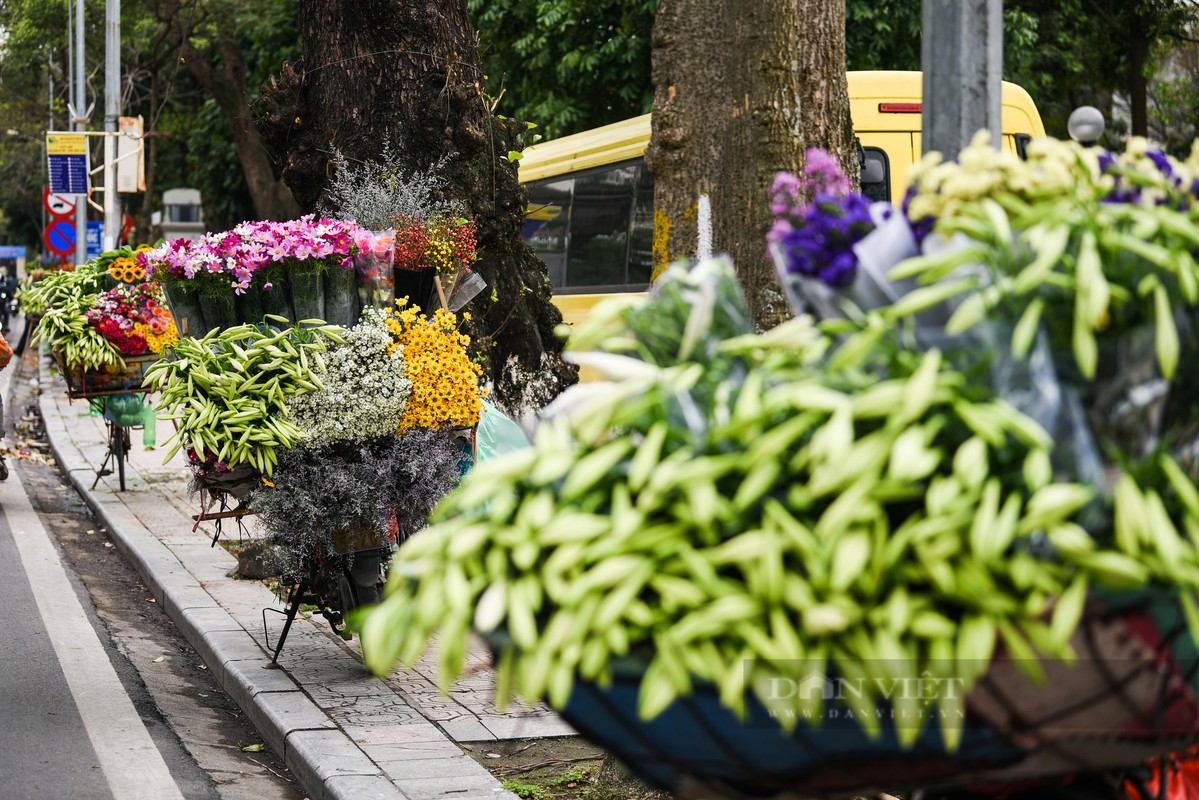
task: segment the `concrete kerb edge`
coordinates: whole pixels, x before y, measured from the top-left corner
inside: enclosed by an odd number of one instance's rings
[[[70,482],[101,523],[107,527],[110,536],[125,556],[129,559],[174,623],[197,652],[212,652],[205,644],[206,632],[193,624],[179,612],[187,606],[169,602],[165,593],[170,589],[160,584],[146,562],[139,556],[136,546],[114,522],[104,504],[99,501],[85,481],[95,475],[89,468],[82,477],[79,473],[87,463],[76,446],[71,453],[59,439],[69,437],[50,393],[43,390],[39,392],[38,402],[51,450]],[[305,790],[310,796],[324,800],[356,800],[360,797],[351,782],[327,781],[321,778],[320,764],[313,763],[295,771]],[[244,713],[253,719],[270,719],[258,707],[257,696],[271,692],[249,695],[243,690],[232,694]],[[259,731],[269,740],[285,742],[279,756],[290,765],[296,759],[286,750],[287,737],[295,730]],[[207,664],[223,687],[240,683],[235,675],[229,673],[224,662]],[[370,770],[363,770],[363,777],[369,772],[379,772],[379,767],[343,732],[334,726],[329,732],[336,731],[347,743],[361,754],[362,760],[370,765]],[[391,783],[391,795],[381,792],[375,795],[383,800],[407,800],[406,796]],[[45,387],[45,370],[39,357],[39,382]],[[324,711],[301,691],[303,695],[317,712],[326,716]],[[315,758],[316,754],[304,748],[304,757]],[[194,586],[204,589],[196,580]],[[247,702],[254,708],[247,708]]]

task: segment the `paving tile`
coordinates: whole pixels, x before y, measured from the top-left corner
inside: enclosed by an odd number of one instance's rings
[[[490,777],[489,773],[469,756],[459,751],[458,755],[420,759],[410,758],[378,760],[374,751],[367,752],[391,779],[398,781],[429,778],[479,778],[481,774]]]
[[[495,741],[498,737],[489,730],[476,717],[465,717],[459,719],[442,721],[438,724],[453,740],[460,742]]]
[[[556,715],[550,716],[539,715],[530,717],[512,716],[488,716],[480,718],[481,724],[498,739],[504,740],[511,739],[544,738],[579,735],[565,720]]]
[[[432,777],[428,778],[395,779],[395,783],[405,795],[413,800],[440,800],[451,798],[455,800],[469,796],[485,796],[499,798],[509,798],[513,796],[504,790],[498,781],[484,770],[484,775]]]
[[[443,732],[427,720],[419,719],[407,724],[382,726],[372,725],[342,724],[342,728],[349,737],[363,746],[387,745],[408,746],[420,743],[440,743],[449,741]]]
[[[386,765],[392,762],[411,761],[426,761],[434,759],[453,758],[463,755],[463,749],[442,735],[438,741],[415,741],[402,744],[371,744],[355,740],[372,759],[390,772]]]

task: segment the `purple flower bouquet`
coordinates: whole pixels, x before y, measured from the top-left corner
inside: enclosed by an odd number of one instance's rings
[[[767,237],[769,251],[778,271],[778,276],[794,309],[825,319],[845,317],[854,309],[863,310],[889,305],[904,294],[886,278],[886,271],[894,264],[917,253],[916,244],[906,219],[887,203],[871,203],[865,196],[851,192],[849,182],[835,159],[823,149],[808,149],[803,178],[780,171],[773,185],[771,207],[776,219]]]

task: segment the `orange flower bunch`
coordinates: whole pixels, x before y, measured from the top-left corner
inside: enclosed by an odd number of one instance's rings
[[[139,283],[145,280],[145,271],[132,257],[122,256],[114,259],[109,264],[108,273],[116,280],[125,283]]]
[[[412,382],[413,388],[397,426],[397,432],[402,434],[414,428],[440,429],[472,426],[478,423],[482,407],[482,393],[478,384],[482,369],[470,360],[466,349],[469,344],[469,337],[458,332],[456,315],[444,309],[436,309],[431,320],[418,306],[407,306],[407,297],[396,301],[397,308],[388,310],[386,326],[393,339],[391,351],[402,346],[406,378]],[[464,314],[464,319],[469,320],[469,314]]]
[[[139,322],[134,324],[134,331],[144,336],[149,352],[160,353],[171,347],[180,340],[173,316],[164,308],[160,306],[155,306],[152,312],[154,316],[149,322]]]

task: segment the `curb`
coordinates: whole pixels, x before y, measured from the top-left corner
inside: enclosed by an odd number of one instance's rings
[[[39,389],[38,404],[51,449],[65,475],[149,588],[152,594],[221,685],[253,723],[270,747],[279,754],[312,800],[409,800],[372,759],[332,720],[284,670],[270,668],[270,657],[234,618],[220,606],[166,546],[156,538],[117,500],[106,502],[89,488],[88,481],[95,473],[66,434],[66,428],[47,391]],[[42,388],[50,384],[42,356],[38,352],[38,378]]]

